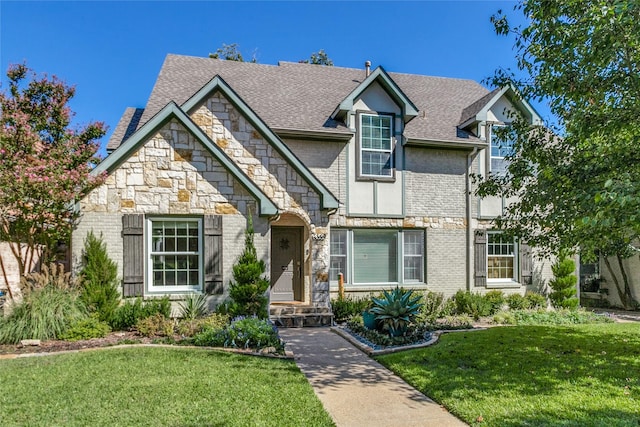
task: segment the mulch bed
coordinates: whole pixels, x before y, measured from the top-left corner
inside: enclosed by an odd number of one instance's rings
[[[39,346],[5,345],[0,345],[0,355],[5,354],[49,353],[54,352],[79,350],[91,348],[107,347],[122,344],[149,344],[153,342],[153,339],[141,336],[136,332],[113,332],[102,338],[97,338],[88,340],[72,341],[61,341],[57,340],[47,341],[42,341]]]

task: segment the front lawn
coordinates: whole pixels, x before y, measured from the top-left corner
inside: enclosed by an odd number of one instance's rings
[[[102,350],[83,353],[7,360],[0,361],[0,425],[5,426],[89,426],[301,426],[330,426],[334,425],[305,378],[293,361],[253,357],[196,349],[174,348],[127,348]]]
[[[472,425],[487,426],[640,426],[640,323],[598,324],[567,326],[531,326],[497,327],[484,331],[444,334],[435,346],[377,357],[377,359],[424,393],[446,407],[453,413]]]

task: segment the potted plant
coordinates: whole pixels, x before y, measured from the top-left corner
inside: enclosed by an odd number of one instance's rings
[[[366,309],[362,311],[362,313],[363,323],[365,327],[366,328],[370,330],[375,330],[376,328],[376,317],[375,313],[372,312],[371,309]]]

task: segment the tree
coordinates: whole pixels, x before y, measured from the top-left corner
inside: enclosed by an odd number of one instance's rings
[[[576,286],[577,282],[577,278],[574,273],[575,269],[575,262],[564,254],[562,254],[551,267],[555,278],[548,283],[553,291],[549,294],[549,298],[555,308],[566,308],[573,309],[577,307],[579,302],[576,296],[577,292]]]
[[[623,260],[638,252],[637,244],[640,233],[640,152],[638,148],[640,141],[640,97],[640,7],[635,0],[523,0],[514,7],[528,18],[526,25],[511,27],[507,17],[500,11],[491,18],[497,34],[514,36],[520,78],[509,70],[498,70],[491,82],[498,86],[511,85],[525,99],[548,101],[552,112],[558,119],[558,125],[536,126],[514,112],[512,125],[500,135],[515,141],[506,176],[483,176],[477,189],[480,196],[499,195],[516,199],[495,222],[498,226],[538,247],[545,255],[558,254],[564,250],[579,251],[586,260],[594,260],[598,253],[604,258],[624,308],[635,306]],[[619,274],[611,267],[610,258],[617,259]]]
[[[249,216],[247,229],[245,233],[245,247],[237,262],[233,267],[233,271],[234,281],[230,283],[230,289],[229,293],[232,300],[230,311],[232,315],[255,315],[262,319],[268,317],[267,308],[268,301],[265,293],[269,287],[269,280],[262,277],[266,270],[266,266],[263,260],[258,260],[256,249],[254,243],[254,233],[251,215]]]
[[[244,58],[238,48],[238,46],[235,42],[229,45],[223,43],[222,47],[218,48],[215,53],[209,53],[209,57],[215,59],[220,59],[239,62],[245,62]],[[250,62],[253,63],[257,63],[257,60],[254,54]]]
[[[312,53],[309,59],[301,60],[298,62],[303,63],[307,63],[316,65],[333,66],[333,61],[331,60],[323,49],[322,49],[317,52]]]
[[[74,95],[75,89],[66,85],[56,77],[38,76],[24,64],[10,66],[7,72],[9,91],[0,93],[0,103],[2,110],[0,133],[0,241],[8,242],[13,256],[17,262],[21,276],[34,270],[39,257],[40,265],[54,259],[58,244],[68,242],[77,214],[72,206],[91,189],[102,182],[103,178],[89,175],[93,165],[99,161],[96,154],[99,147],[98,139],[105,135],[105,126],[99,122],[72,129],[70,123],[73,114],[67,104]],[[0,269],[7,284],[8,280],[5,267],[5,260],[0,256]],[[8,293],[10,298],[14,297],[9,285]]]

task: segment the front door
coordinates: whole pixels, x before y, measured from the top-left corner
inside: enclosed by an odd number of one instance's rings
[[[302,301],[302,280],[303,276],[302,255],[302,247],[303,227],[271,227],[271,301]]]

